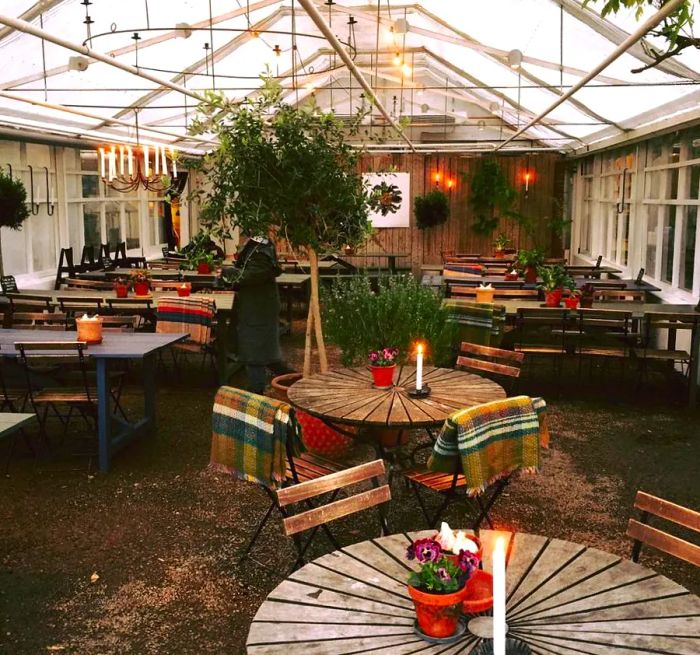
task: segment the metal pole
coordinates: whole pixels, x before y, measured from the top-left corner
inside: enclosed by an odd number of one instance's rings
[[[416,150],[413,144],[376,96],[375,92],[369,84],[364,76],[356,66],[328,25],[314,4],[312,0],[299,0],[300,4],[325,37],[347,67],[368,95],[368,101],[371,101],[389,123],[397,132],[402,139],[406,142],[414,153]]]
[[[150,81],[161,87],[166,87],[177,92],[190,96],[200,102],[205,102],[204,97],[182,86],[150,74],[130,65],[124,63],[82,45],[65,40],[37,27],[26,21],[0,14],[0,23],[20,31],[48,41],[60,46],[137,76]]]
[[[680,6],[684,0],[671,0],[652,16],[633,33],[629,36],[606,58],[576,84],[560,97],[546,109],[515,133],[496,147],[496,152],[515,138],[535,125],[600,73],[629,49],[647,33]]]

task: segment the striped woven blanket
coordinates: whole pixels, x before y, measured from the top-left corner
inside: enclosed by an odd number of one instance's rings
[[[189,341],[198,344],[208,344],[210,340],[212,323],[215,312],[215,306],[211,299],[200,299],[193,297],[168,297],[159,298],[157,302],[157,316],[156,333],[189,333]]]
[[[287,458],[287,440],[292,439],[290,444],[292,453],[297,455],[303,448],[296,422],[291,413],[289,405],[280,401],[231,387],[221,386],[215,396],[212,420],[212,441],[210,465],[214,470],[226,472],[240,479],[257,483],[272,489],[281,487],[285,479]]]
[[[443,301],[443,305],[448,311],[447,321],[457,326],[456,332],[457,345],[463,341],[476,344],[499,346],[506,318],[506,310],[504,306],[487,303],[479,303],[460,299],[450,298]]]
[[[467,494],[472,495],[480,493],[497,480],[519,469],[534,472],[540,470],[540,449],[548,447],[549,435],[546,419],[546,404],[543,399],[519,396],[476,406],[456,413],[447,419],[438,438],[428,463],[428,469],[452,474],[460,464],[467,483]]]

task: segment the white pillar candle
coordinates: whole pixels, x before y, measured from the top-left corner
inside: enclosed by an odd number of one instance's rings
[[[116,177],[116,146],[111,146],[109,157],[109,177],[110,181]]]
[[[167,175],[167,166],[166,151],[165,146],[161,146],[162,165],[162,169],[163,175]]]
[[[418,391],[422,390],[423,382],[423,345],[419,343],[417,347],[416,370],[416,388]]]
[[[128,171],[129,176],[133,176],[133,155],[131,146],[127,146]]]
[[[145,177],[150,177],[150,169],[149,152],[149,148],[148,144],[143,146],[144,162],[144,173]]]
[[[160,163],[159,150],[159,146],[155,145],[154,148],[155,171],[156,176],[160,174]]]
[[[493,553],[493,633],[494,655],[505,655],[506,629],[506,552],[505,539],[502,537],[497,537]]]
[[[100,158],[101,173],[101,177],[104,179],[106,176],[106,154],[104,148],[99,148]]]
[[[124,176],[125,170],[124,145],[120,145],[119,162],[119,172],[121,176]]]
[[[175,152],[173,148],[170,148],[170,153],[172,165],[172,173],[173,177],[177,177],[177,172],[176,159]]]

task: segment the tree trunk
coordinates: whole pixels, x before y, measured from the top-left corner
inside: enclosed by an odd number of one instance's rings
[[[309,304],[309,313],[307,317],[307,322],[304,365],[303,372],[304,377],[311,375],[311,357],[312,353],[311,344],[312,330],[314,330],[319,357],[320,372],[325,374],[328,370],[327,354],[324,341],[320,311],[319,294],[319,277],[318,256],[315,250],[310,247],[308,251],[309,257],[311,280],[311,292]]]
[[[313,306],[309,300],[309,305],[307,317],[305,340],[304,358],[303,365],[303,377],[309,377],[311,374],[312,340],[314,317]]]

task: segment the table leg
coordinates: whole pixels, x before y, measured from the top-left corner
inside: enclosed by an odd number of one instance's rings
[[[145,428],[147,432],[154,432],[156,427],[156,386],[155,373],[156,369],[155,360],[155,355],[149,354],[143,358],[142,363],[144,390],[144,408]]]
[[[108,377],[108,359],[104,358],[96,358],[96,378],[98,409],[97,413],[98,435],[98,464],[100,472],[108,472],[110,467],[111,444],[110,403],[110,393]]]
[[[698,368],[700,356],[700,328],[696,327],[691,334],[691,349],[690,347],[691,359],[688,372],[689,378],[689,398],[688,400],[689,408],[695,408],[697,400],[698,372]]]

